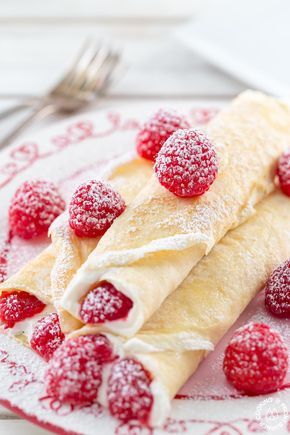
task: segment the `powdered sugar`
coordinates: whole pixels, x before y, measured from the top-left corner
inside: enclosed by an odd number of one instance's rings
[[[146,335],[139,332],[137,337],[130,338],[124,345],[124,349],[128,352],[133,354],[140,353],[152,353],[166,351],[170,351],[183,352],[187,350],[205,350],[210,351],[214,349],[214,345],[210,341],[200,337],[198,337],[196,333],[184,332],[171,333],[165,332],[167,333],[150,334]]]
[[[178,130],[170,136],[158,154],[155,165],[155,172],[160,183],[175,195],[183,197],[191,197],[200,195],[207,191],[216,178],[218,168],[216,153],[210,141],[205,134],[195,128],[188,130]]]
[[[65,337],[61,330],[58,315],[54,312],[43,317],[35,323],[30,341],[30,347],[46,360],[50,359],[56,350],[61,344]]]
[[[113,416],[123,421],[135,420],[136,419],[146,423],[149,415],[153,400],[152,394],[150,390],[150,386],[151,380],[149,375],[139,362],[129,358],[125,358],[113,364],[108,381],[108,393],[107,393],[109,409]]]
[[[115,266],[129,265],[145,257],[145,255],[164,250],[183,250],[190,247],[194,244],[205,245],[205,251],[208,252],[212,246],[213,240],[201,233],[195,233],[193,234],[182,234],[157,240],[155,240],[140,248],[128,250],[109,252],[100,257],[97,262],[98,267],[109,267],[112,263]]]
[[[115,288],[111,283],[103,282],[89,292],[82,303],[80,310],[80,316],[83,322],[92,324],[103,323],[106,321],[110,321],[126,317],[129,311],[132,307],[132,301],[123,294],[117,290]]]
[[[281,189],[286,195],[290,196],[290,150],[289,150],[283,154],[282,155],[279,160],[278,165],[277,172]]]
[[[290,318],[290,260],[289,260],[275,270],[270,277],[266,285],[265,292],[265,304],[269,311],[274,315],[281,317],[286,317]]]
[[[78,187],[74,194],[70,203],[69,212],[69,221],[71,228],[73,228],[78,236],[84,237],[96,237],[103,234],[111,225],[115,218],[121,214],[125,208],[125,203],[119,194],[112,189],[109,185],[100,181],[92,180]]]
[[[12,233],[27,239],[37,236],[46,232],[53,221],[65,208],[65,203],[54,184],[50,182],[42,180],[37,180],[35,181],[28,181],[22,184],[17,190],[11,202],[9,210],[9,222]]]
[[[263,394],[275,391],[281,386],[286,375],[288,364],[288,357],[287,348],[278,332],[272,329],[267,325],[263,323],[249,323],[236,331],[229,344],[225,352],[224,362],[223,366],[226,377],[237,389],[250,394]]]
[[[45,307],[45,304],[33,295],[23,291],[15,291],[9,292],[3,291],[0,297],[0,320],[6,327],[11,328],[18,322],[31,317],[43,311]]]
[[[138,134],[136,140],[137,151],[140,156],[154,161],[157,154],[165,142],[176,130],[181,129],[189,128],[189,124],[185,117],[172,110],[164,109],[160,109],[154,114],[153,114],[141,129]]]
[[[92,406],[81,409],[73,408],[69,406],[61,405],[51,397],[47,398],[41,382],[46,364],[32,352],[5,336],[0,336],[1,348],[6,349],[9,354],[7,365],[1,363],[1,398],[6,398],[13,404],[24,410],[31,416],[35,416],[45,422],[49,422],[67,430],[90,434],[101,433],[105,435],[110,435],[114,432],[127,434],[134,431],[142,432],[142,428],[137,424],[117,426],[116,420],[108,417],[106,411],[100,411],[98,406]],[[212,400],[206,403],[196,400],[175,400],[170,418],[163,429],[156,430],[159,434],[171,431],[179,431],[193,433],[199,433],[209,430],[209,426],[214,430],[228,430],[230,424],[232,428],[241,432],[246,432],[248,423],[252,418],[255,422],[255,408],[261,401],[261,397],[236,400]],[[135,133],[124,131],[106,141],[107,139],[83,141],[78,151],[75,147],[62,151],[62,155],[35,164],[34,171],[41,175],[46,170],[48,174],[53,164],[54,172],[50,175],[56,178],[68,176],[72,169],[102,156],[105,148],[113,152],[119,146],[123,148],[129,148],[133,142]],[[183,390],[190,395],[194,388],[194,393],[210,398],[211,394],[218,394],[222,397],[228,397],[234,390],[228,385],[224,385],[222,373],[218,363],[222,358],[222,349],[218,348],[202,365],[203,371],[198,373]],[[27,385],[21,392],[14,393],[8,389],[13,382],[20,382],[24,379],[23,371],[19,371],[19,375],[9,373],[8,365],[12,364],[13,360],[31,370],[36,375],[40,382]],[[16,261],[21,265],[34,255],[35,249],[28,246],[21,248],[21,241],[15,240],[11,257],[12,263],[18,254],[20,258]],[[104,117],[101,111],[91,116],[92,123],[99,125],[100,130],[105,128]],[[289,403],[289,394],[286,390],[273,396],[280,397],[285,403]],[[47,149],[49,144],[48,133],[46,137],[42,136],[39,140],[40,144]],[[99,175],[97,168],[94,174],[92,169],[87,178],[85,173],[80,181]],[[285,333],[290,330],[288,323],[275,319],[281,327],[285,325]],[[269,323],[272,319],[267,314],[259,312],[259,316]],[[11,195],[8,190],[5,198],[6,191],[2,191],[2,200],[7,202]],[[68,180],[64,186],[63,191],[72,186],[72,181]],[[145,428],[146,433],[155,433],[155,430]],[[8,266],[10,271],[14,268],[14,263]],[[212,376],[212,384],[205,382]],[[214,360],[214,368],[211,373],[209,366],[213,365]],[[5,228],[3,224],[4,217],[1,221],[1,229]],[[143,114],[138,113],[141,119]],[[27,179],[30,175],[24,174]],[[263,310],[263,302],[260,309]]]
[[[67,402],[73,404],[78,404],[89,403],[96,400],[97,392],[101,382],[101,367],[97,361],[98,349],[95,343],[98,337],[90,336],[78,337],[65,342],[60,346],[49,363],[45,378],[46,382],[47,393],[58,399],[63,403]]]

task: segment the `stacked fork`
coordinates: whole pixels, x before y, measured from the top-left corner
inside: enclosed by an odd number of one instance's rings
[[[56,112],[67,113],[76,112],[93,101],[104,93],[112,81],[113,75],[120,60],[120,53],[106,44],[97,44],[92,41],[88,41],[83,46],[72,65],[56,85],[46,94],[37,100],[34,104],[32,112],[5,137],[0,142],[0,149],[11,143],[14,139],[35,121],[42,119]],[[26,106],[24,103],[20,105],[8,110],[0,115],[1,120]]]

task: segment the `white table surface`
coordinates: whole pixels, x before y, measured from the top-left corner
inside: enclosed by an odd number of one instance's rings
[[[117,43],[122,50],[126,69],[120,79],[110,90],[107,97],[100,103],[100,107],[131,104],[145,100],[157,100],[164,104],[199,99],[229,99],[245,88],[244,84],[240,83],[207,64],[184,47],[175,38],[174,33],[177,28],[197,13],[202,1],[194,0],[121,0],[108,0],[104,1],[92,0],[51,0],[44,2],[37,0],[11,0],[0,2],[0,111],[16,103],[15,94],[38,95],[43,93],[54,81],[65,67],[83,41],[88,36],[105,37]],[[0,407],[0,435],[34,435],[48,433],[20,419],[4,409]],[[1,127],[0,135],[7,133],[14,123],[15,120],[3,123]],[[33,130],[42,128],[43,124],[34,125]],[[47,124],[55,121],[55,117],[45,122]]]

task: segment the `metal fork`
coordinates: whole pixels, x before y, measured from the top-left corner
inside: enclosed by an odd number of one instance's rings
[[[96,43],[90,41],[85,43],[73,64],[59,82],[44,96],[39,101],[35,106],[30,114],[10,133],[0,141],[0,149],[6,146],[35,121],[43,118],[56,112],[69,113],[75,112],[91,102],[98,96],[102,95],[111,82],[113,74],[120,59],[120,54],[105,44],[96,45]]]

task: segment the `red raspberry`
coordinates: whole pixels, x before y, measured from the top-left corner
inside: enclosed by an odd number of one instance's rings
[[[233,336],[225,351],[223,366],[224,372],[228,380],[235,388],[251,395],[264,394],[276,391],[282,384],[286,374],[288,365],[288,358],[287,349],[279,333],[265,324],[254,323],[252,322],[243,327],[239,328]]]
[[[278,162],[277,174],[278,176],[281,190],[288,196],[290,196],[290,148],[288,151],[281,155],[281,156]]]
[[[111,225],[116,217],[118,217],[125,209],[125,203],[118,192],[114,191],[109,185],[100,181],[92,180],[79,186],[73,195],[69,209],[70,220],[69,221],[71,228],[74,229],[76,234],[81,237],[96,237],[102,235]]]
[[[209,139],[201,132],[195,129],[188,130],[179,130],[172,135],[164,144],[157,157],[154,169],[159,182],[172,193],[181,197],[191,197],[200,195],[206,192],[214,181],[218,171],[218,166],[216,153]]]
[[[88,335],[78,337],[65,341],[55,352],[48,364],[48,368],[45,375],[47,394],[59,400],[64,403],[69,403],[77,405],[95,402],[102,379],[102,375],[101,364],[112,360],[113,358],[111,345],[106,337],[99,335]]]
[[[45,304],[35,297],[35,296],[24,291],[15,291],[9,292],[3,291],[0,297],[0,321],[4,324],[6,328],[12,328],[16,323],[28,318],[32,317],[41,312],[45,308]]]
[[[108,388],[107,393],[109,410],[112,415],[122,421],[127,422],[131,420],[138,420],[145,424],[148,423],[148,419],[153,401],[151,390],[150,391],[151,378],[150,374],[144,368],[141,363],[131,358],[125,358],[116,362],[112,367],[108,382]]]
[[[90,291],[89,292],[82,303],[80,310],[80,316],[83,322],[92,324],[103,323],[106,321],[112,321],[126,317],[133,304],[129,298],[119,291],[110,283],[106,282],[102,282],[95,288]]]
[[[26,181],[18,188],[13,197],[9,209],[9,223],[13,234],[26,239],[30,239],[46,232],[51,224],[57,216],[61,214],[65,208],[65,203],[60,194],[56,186],[50,182],[42,180]]]
[[[265,291],[265,305],[268,310],[274,315],[279,317],[290,318],[290,260],[288,260],[275,270],[271,275],[266,284]]]
[[[58,315],[55,313],[51,313],[37,321],[34,327],[32,335],[30,342],[31,348],[47,361],[50,359],[56,350],[61,344],[65,337],[61,330],[60,324]]]
[[[176,130],[189,128],[190,126],[188,122],[184,116],[180,115],[174,111],[168,110],[160,109],[148,120],[138,134],[136,140],[137,151],[140,156],[150,160],[154,161],[159,151],[164,143]]]

